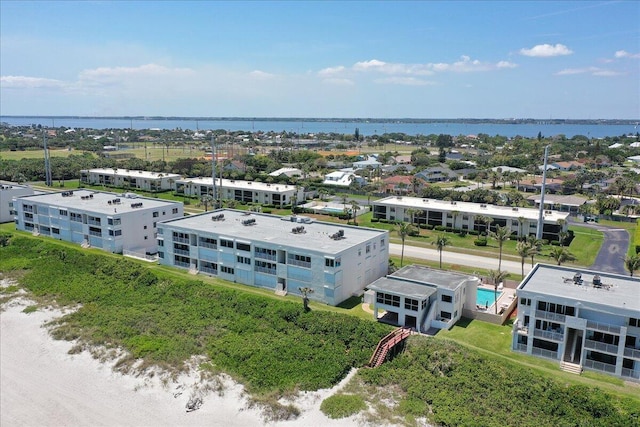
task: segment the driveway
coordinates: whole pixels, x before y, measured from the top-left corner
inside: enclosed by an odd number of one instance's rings
[[[624,261],[629,245],[630,240],[628,230],[593,224],[580,224],[590,228],[594,228],[604,233],[604,241],[594,263],[589,268],[592,270],[627,275],[628,273],[625,268]]]

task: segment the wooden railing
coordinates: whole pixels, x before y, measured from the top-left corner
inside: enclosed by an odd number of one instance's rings
[[[398,328],[380,340],[372,356],[368,365],[369,367],[374,368],[380,366],[385,360],[390,350],[403,341],[411,334],[411,330],[408,328]]]

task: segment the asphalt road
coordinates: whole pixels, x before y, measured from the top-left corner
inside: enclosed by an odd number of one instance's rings
[[[455,264],[485,269],[498,270],[498,255],[490,254],[486,257],[452,252],[445,249],[442,253],[442,263]],[[405,259],[410,258],[426,259],[432,261],[439,261],[439,252],[435,249],[425,248],[405,245],[404,254]],[[503,271],[507,271],[516,274],[521,274],[521,262],[505,260],[503,258],[501,266]],[[400,256],[402,249],[402,244],[390,244],[390,254]],[[524,269],[526,275],[531,269],[530,259],[529,262],[525,262]]]
[[[590,228],[595,228],[604,233],[604,241],[594,263],[590,268],[592,270],[627,275],[628,273],[624,265],[624,259],[627,253],[630,239],[627,230],[606,227],[598,225],[589,225]]]

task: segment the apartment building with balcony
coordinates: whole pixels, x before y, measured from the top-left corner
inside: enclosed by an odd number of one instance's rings
[[[121,188],[135,189],[152,192],[165,191],[174,190],[176,180],[183,178],[177,174],[153,172],[148,171],[111,168],[95,168],[97,169],[80,170],[80,182],[91,185],[100,185],[111,186]]]
[[[518,300],[517,319],[514,325],[512,350],[559,361],[562,367],[576,367],[578,371],[586,369],[614,375],[627,380],[640,381],[640,280],[632,277],[569,267],[537,264],[515,290]]]
[[[158,254],[160,264],[188,269],[192,272],[216,276],[229,281],[269,289],[280,294],[292,293],[299,294],[302,287],[312,289],[309,298],[331,305],[336,305],[352,296],[361,294],[365,286],[386,274],[388,269],[389,247],[389,231],[314,221],[307,217],[296,216],[284,217],[226,209],[220,209],[207,213],[166,221],[158,225]]]
[[[369,291],[375,292],[374,305],[374,319],[390,324],[412,328],[425,333],[430,329],[449,329],[461,318],[464,309],[475,310],[477,290],[480,281],[478,277],[416,265],[410,265],[402,268],[392,274],[377,280],[367,287]],[[380,317],[380,312],[386,313]]]
[[[417,225],[424,224],[449,227],[464,230],[487,231],[487,227],[494,232],[497,226],[507,227],[517,236],[537,235],[539,210],[530,208],[501,206],[479,203],[456,201],[450,201],[402,196],[394,196],[372,201],[373,218],[384,219],[392,221],[412,222]],[[567,219],[570,213],[546,209],[543,213],[543,229],[542,238],[550,241],[559,239],[559,233],[568,231]],[[491,219],[489,226],[481,220],[486,217]]]
[[[228,179],[222,179],[218,178],[216,181],[216,191],[220,198],[224,200],[235,200],[242,203],[255,203],[279,206],[295,203],[303,201],[305,197],[304,188],[293,185],[289,185],[277,183],[264,183],[260,182]],[[177,193],[193,197],[199,197],[213,194],[213,178],[209,177],[201,178],[186,178],[177,180],[175,184]]]
[[[33,188],[29,186],[6,181],[0,181],[0,223],[13,222],[15,215],[15,210],[13,206],[13,198],[22,196],[35,194]]]
[[[143,255],[157,253],[157,226],[160,221],[183,217],[183,203],[143,197],[130,193],[122,195],[113,193],[84,190],[75,190],[19,197],[13,199],[16,229],[80,244],[84,247],[93,247],[114,253],[130,252]]]

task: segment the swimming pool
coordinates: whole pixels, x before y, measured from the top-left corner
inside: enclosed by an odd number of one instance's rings
[[[319,211],[334,213],[344,213],[344,209],[338,208],[328,207],[324,207]]]
[[[476,304],[483,307],[486,306],[490,306],[494,304],[495,299],[499,299],[503,292],[480,288],[478,288],[477,291]],[[493,296],[497,293],[497,296]]]

